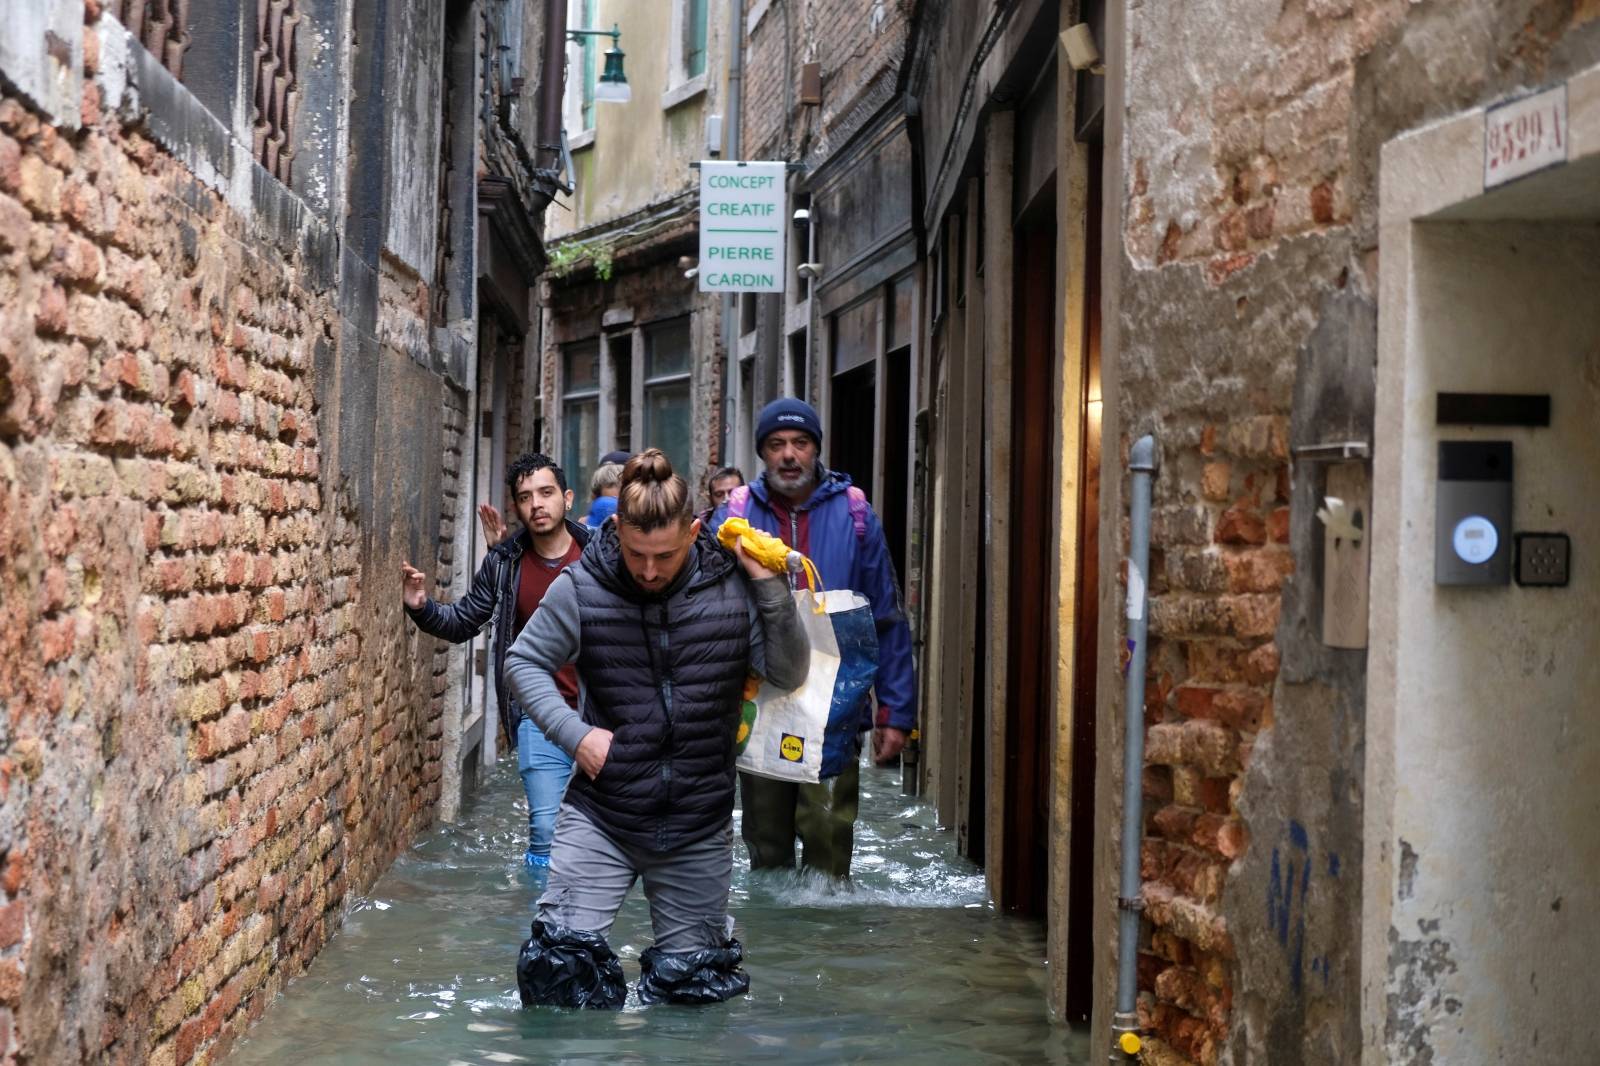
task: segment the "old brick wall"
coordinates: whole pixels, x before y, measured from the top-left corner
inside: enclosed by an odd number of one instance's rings
[[[396,524],[439,480],[370,472],[405,441],[437,473],[438,426],[418,431],[405,399],[443,407],[437,382],[387,338],[408,336],[427,311],[426,290],[401,277],[384,294],[378,416],[373,455],[346,446],[344,471],[330,463],[329,370],[339,332],[336,295],[293,245],[277,245],[180,165],[143,128],[101,111],[100,86],[85,83],[82,130],[69,135],[40,120],[21,99],[0,96],[0,600],[7,616],[0,637],[0,1053],[5,1062],[180,1062],[218,1056],[329,937],[350,894],[366,886],[429,817],[439,789],[441,667],[402,616],[391,575],[400,552],[434,553],[428,528]],[[353,469],[371,479],[384,528],[363,525],[345,487]],[[90,76],[98,53],[92,27],[84,48]]]
[[[1371,439],[1377,269],[1376,182],[1378,146],[1399,132],[1471,104],[1500,98],[1600,58],[1600,9],[1588,2],[1402,3],[1389,0],[1309,0],[1293,3],[1128,5],[1118,414],[1123,448],[1143,431],[1157,434],[1164,463],[1155,488],[1143,870],[1150,938],[1139,960],[1142,1018],[1155,1034],[1145,1058],[1160,1063],[1354,1062],[1360,1051],[1360,882],[1365,653],[1325,648],[1320,639],[1320,470],[1289,459],[1292,447],[1335,439]]]
[[[769,5],[747,4],[749,11],[762,13],[754,31],[747,34],[743,113],[745,158],[806,160],[816,163],[841,148],[853,132],[892,97],[905,51],[911,0],[775,0]],[[801,65],[820,62],[823,88],[822,105],[806,107],[799,103]]]

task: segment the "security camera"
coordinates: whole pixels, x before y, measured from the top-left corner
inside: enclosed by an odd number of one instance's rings
[[[1092,30],[1087,23],[1078,23],[1062,33],[1060,39],[1065,49],[1069,66],[1075,71],[1088,71],[1092,74],[1104,74],[1105,69],[1101,53],[1095,40]]]
[[[797,272],[800,277],[809,280],[814,280],[821,276],[823,263],[817,262],[807,262],[799,264],[797,268]]]
[[[803,227],[809,225],[810,221],[810,211],[806,208],[800,208],[793,211],[792,224],[797,227]]]

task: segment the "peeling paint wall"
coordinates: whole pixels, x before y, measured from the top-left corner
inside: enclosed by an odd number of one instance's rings
[[[567,133],[581,145],[573,151],[577,190],[573,197],[562,196],[547,215],[548,235],[553,242],[581,231],[606,229],[608,225],[698,188],[699,174],[688,163],[707,158],[705,116],[724,111],[719,75],[725,66],[726,4],[710,4],[708,15],[704,88],[685,94],[670,68],[669,37],[673,28],[675,2],[636,3],[631,0],[598,0],[592,27],[568,26],[572,29],[620,27],[631,98],[627,103],[595,103],[592,133],[569,127]],[[573,93],[583,70],[580,59],[568,62],[567,91]],[[603,69],[605,50],[611,47],[610,37],[596,38],[596,73]],[[658,220],[645,217],[645,226]],[[574,47],[568,56],[580,55]]]
[[[1600,567],[1592,548],[1600,521],[1600,444],[1592,415],[1600,398],[1600,313],[1591,296],[1600,289],[1600,195],[1595,195],[1589,219],[1579,222],[1435,222],[1416,226],[1411,248],[1407,390],[1424,407],[1436,391],[1517,391],[1553,396],[1549,428],[1435,427],[1427,417],[1407,417],[1391,447],[1401,449],[1408,484],[1394,530],[1400,574],[1394,597],[1393,743],[1381,752],[1396,783],[1387,828],[1397,856],[1389,925],[1383,1045],[1389,1061],[1488,1064],[1526,1053],[1550,1062],[1582,1061],[1600,1044],[1600,1020],[1584,1007],[1582,990],[1599,949],[1600,837],[1593,820],[1600,789],[1600,726],[1585,709],[1600,680]],[[1446,588],[1433,585],[1435,457],[1439,439],[1511,440],[1514,451],[1514,529],[1567,531],[1574,539],[1573,569],[1569,588]]]

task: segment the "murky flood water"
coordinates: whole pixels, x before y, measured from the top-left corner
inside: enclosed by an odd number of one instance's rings
[[[429,831],[379,880],[304,976],[295,981],[228,1059],[229,1063],[311,1064],[664,1063],[1008,1062],[1087,1063],[1084,1036],[1048,1022],[1042,929],[1035,923],[998,917],[986,903],[982,872],[954,856],[952,834],[935,831],[933,808],[899,794],[897,773],[864,769],[853,886],[839,889],[793,874],[752,877],[739,844],[732,904],[753,985],[748,997],[707,1008],[629,1006],[620,1012],[521,1008],[513,969],[519,945],[527,935],[537,891],[521,864],[527,819],[513,760],[503,760],[460,824]],[[638,977],[638,954],[651,943],[647,906],[637,886],[618,917],[611,939],[631,983]]]

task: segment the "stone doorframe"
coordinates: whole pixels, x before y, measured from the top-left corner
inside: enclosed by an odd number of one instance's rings
[[[1488,590],[1434,590],[1428,573],[1415,573],[1432,545],[1435,425],[1432,390],[1457,376],[1456,368],[1428,358],[1438,336],[1421,317],[1419,291],[1440,289],[1437,279],[1464,268],[1440,267],[1439,236],[1455,221],[1492,228],[1558,222],[1581,230],[1600,221],[1600,66],[1535,91],[1565,87],[1570,138],[1566,163],[1485,191],[1486,115],[1500,100],[1400,136],[1383,145],[1380,167],[1380,284],[1373,497],[1373,536],[1367,703],[1362,944],[1363,1064],[1392,1062],[1395,1052],[1429,1047],[1448,1062],[1480,1061],[1460,1043],[1511,1002],[1491,996],[1494,980],[1471,984],[1477,970],[1456,968],[1474,951],[1468,933],[1479,930],[1492,905],[1459,886],[1444,886],[1427,905],[1445,920],[1416,921],[1424,877],[1461,865],[1466,842],[1451,850],[1447,837],[1527,816],[1472,795],[1469,813],[1455,812],[1462,772],[1443,766],[1454,757],[1446,751],[1419,754],[1416,748],[1458,711],[1465,719],[1481,708],[1443,706],[1438,668],[1423,661],[1441,649],[1416,648],[1419,633],[1456,633],[1462,615],[1482,609]],[[1427,821],[1428,805],[1441,829],[1431,839],[1450,854],[1417,856],[1424,846],[1402,838]],[[1575,995],[1541,973],[1538,984],[1546,1003]],[[1492,850],[1515,844],[1491,838],[1474,842],[1486,862]],[[1551,900],[1524,892],[1519,907],[1552,909]],[[1505,1033],[1507,1040],[1528,1049],[1533,1032]],[[1536,1029],[1539,1018],[1517,1017],[1511,1029]],[[1563,1037],[1547,1031],[1537,1058]],[[1544,600],[1571,613],[1580,600]],[[1419,765],[1422,758],[1438,760],[1437,773]],[[1469,941],[1451,944],[1452,927]],[[1506,708],[1515,715],[1534,708]],[[1476,1054],[1491,1058],[1486,1044]]]

